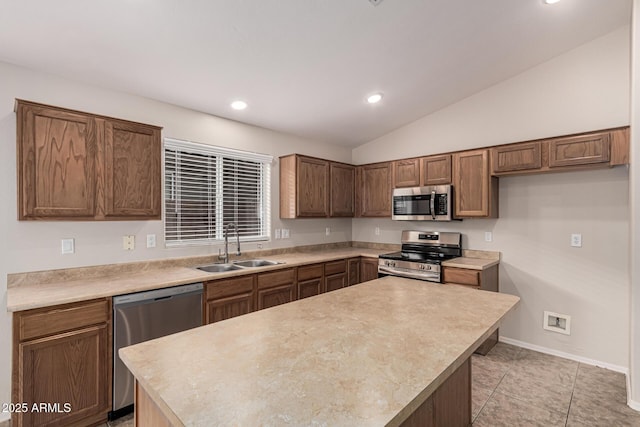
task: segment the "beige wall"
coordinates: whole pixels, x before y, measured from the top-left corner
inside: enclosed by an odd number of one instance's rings
[[[398,242],[401,230],[407,228],[462,231],[464,247],[500,251],[503,257],[500,269],[501,291],[522,296],[522,302],[501,330],[503,336],[532,345],[604,363],[621,370],[629,367],[628,245],[629,209],[627,167],[606,170],[505,178],[500,178],[500,218],[495,220],[480,219],[449,223],[396,222],[389,220],[353,220],[353,240]],[[618,126],[629,124],[629,27],[625,27],[564,54],[550,61],[360,147],[353,151],[353,163],[362,163],[470,148]],[[570,337],[542,330],[543,313],[545,309],[572,316]],[[569,245],[571,233],[582,233],[583,248],[573,248]],[[484,231],[493,231],[493,243],[484,242]],[[373,233],[377,226],[382,231],[378,237]]]
[[[303,139],[219,118],[151,100],[68,81],[6,64],[0,63],[0,140],[3,154],[0,159],[0,186],[3,203],[0,208],[0,220],[3,244],[0,254],[0,300],[6,308],[6,274],[10,273],[194,255],[218,254],[219,245],[198,248],[164,249],[162,221],[93,222],[17,222],[15,129],[14,98],[20,98],[120,118],[163,126],[163,136],[178,138],[274,155],[276,159],[272,169],[272,228],[290,228],[291,239],[263,243],[264,248],[344,241],[351,239],[351,219],[281,221],[278,217],[278,156],[298,152],[339,161],[350,161],[351,149]],[[0,314],[0,402],[10,402],[10,315],[2,310]],[[76,254],[60,255],[60,238],[75,237]],[[121,249],[122,235],[136,235],[136,250],[128,252]],[[145,249],[145,238],[150,232],[157,235],[158,244],[155,249]],[[244,250],[255,249],[257,244],[245,244]],[[332,231],[331,236],[324,236],[327,225]],[[0,421],[7,418],[9,414],[0,414]]]
[[[631,224],[630,230],[631,242],[631,251],[630,255],[631,269],[630,310],[631,314],[630,325],[631,330],[630,339],[630,349],[631,373],[630,378],[631,392],[629,398],[629,405],[640,412],[640,173],[638,173],[638,165],[640,165],[640,0],[634,0],[633,4],[632,43],[632,65],[631,120],[632,132],[630,184]]]

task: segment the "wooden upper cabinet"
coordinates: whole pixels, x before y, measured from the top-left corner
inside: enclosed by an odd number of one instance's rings
[[[570,136],[491,147],[492,161],[492,174],[497,176],[555,172],[606,167],[629,164],[629,128],[625,127]]]
[[[610,156],[610,136],[609,132],[604,132],[587,135],[570,137],[553,139],[549,140],[549,168],[580,165],[599,163],[608,163]]]
[[[110,120],[105,122],[105,216],[159,218],[161,214],[161,157],[155,153],[161,153],[161,145],[160,132],[158,128],[140,124]]]
[[[108,219],[161,219],[161,149],[160,128],[148,125],[117,120],[85,113],[18,100],[16,106],[17,120],[18,198],[19,219],[103,220]]]
[[[355,210],[355,167],[351,165],[340,163],[330,162],[330,169],[329,173],[330,179],[330,217],[353,217]]]
[[[329,217],[329,162],[326,160],[292,154],[280,158],[280,218],[315,217]]]
[[[430,156],[421,159],[422,161],[422,170],[421,185],[423,186],[452,184],[452,165],[451,167],[452,157],[449,153],[445,155]]]
[[[392,162],[384,162],[382,163],[370,164],[357,167],[357,216],[362,217],[391,217],[392,176]]]
[[[17,105],[18,203],[19,219],[73,218],[92,219],[95,213],[96,167],[96,150],[99,141],[95,121],[90,117],[77,113],[19,101]]]
[[[454,194],[455,198],[454,211],[456,217],[498,217],[498,178],[490,177],[489,160],[489,149],[483,149],[453,153],[454,179]]]
[[[491,149],[491,161],[493,174],[504,172],[525,171],[534,171],[539,170],[542,166],[542,142],[531,142],[529,143],[522,143],[496,147]]]
[[[393,162],[394,186],[395,188],[406,187],[414,187],[420,185],[420,159],[417,158],[413,159],[398,160]]]

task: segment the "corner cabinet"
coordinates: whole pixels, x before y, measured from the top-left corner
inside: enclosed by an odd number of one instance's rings
[[[357,179],[357,190],[356,195],[357,207],[356,216],[361,217],[391,217],[391,207],[393,168],[393,164],[389,162],[378,163],[365,165],[356,167]]]
[[[12,425],[17,427],[40,426],[82,426],[103,423],[111,406],[111,363],[112,359],[111,330],[111,299],[100,299],[90,301],[18,312],[13,316],[13,361],[12,402],[28,405],[29,411],[12,413]],[[47,403],[60,406],[51,410],[40,412],[30,410],[34,404]]]
[[[462,218],[471,218],[475,217],[492,218],[498,218],[498,178],[490,176],[489,149],[481,149],[455,153],[452,158],[453,162],[454,194],[455,201],[454,210],[455,217]]]
[[[18,210],[18,219],[23,220],[108,220],[161,219],[161,147],[160,128],[153,126],[114,119],[25,101],[17,100],[16,106],[17,120]]]

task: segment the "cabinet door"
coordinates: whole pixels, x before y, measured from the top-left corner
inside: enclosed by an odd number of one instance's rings
[[[18,101],[17,118],[19,219],[32,219],[37,218],[60,219],[70,218],[89,219],[93,217],[95,212],[95,166],[95,162],[98,139],[95,121],[90,116],[51,107],[34,105]]]
[[[394,188],[420,186],[420,159],[404,159],[393,162],[394,178]]]
[[[610,154],[610,136],[608,132],[602,132],[589,135],[564,138],[553,139],[549,141],[549,168],[557,167],[580,165],[609,162]]]
[[[21,362],[19,378],[17,382],[17,396],[14,396],[16,402],[35,403],[51,403],[60,405],[59,411],[39,412],[28,411],[22,414],[14,414],[17,426],[64,426],[96,424],[105,420],[110,409],[111,371],[111,346],[109,340],[110,324],[102,324],[66,333],[24,342],[19,344],[17,357]],[[70,412],[65,412],[64,403],[70,404]]]
[[[357,168],[358,180],[358,216],[365,217],[391,217],[392,174],[392,168],[390,162],[381,163],[361,166]]]
[[[422,186],[452,184],[451,155],[439,155],[437,156],[430,156],[422,159]]]
[[[378,278],[378,260],[373,258],[361,258],[360,274],[360,278],[361,282],[364,282],[376,279]]]
[[[252,312],[253,310],[253,293],[243,293],[235,295],[206,301],[205,317],[205,323],[208,324],[227,319]]]
[[[347,266],[348,275],[347,286],[351,286],[360,283],[360,257],[356,258],[352,258],[348,260],[348,268]]]
[[[286,269],[273,272],[260,274],[257,277],[257,309],[259,310],[281,304],[290,302],[296,300],[296,273],[295,269]]]
[[[337,275],[325,276],[325,286],[326,292],[334,291],[335,290],[340,289],[346,286],[346,280],[347,278],[346,273],[335,274]]]
[[[160,132],[158,128],[134,123],[110,120],[105,122],[104,179],[105,204],[104,209],[104,216],[161,219],[161,147]]]
[[[353,217],[355,204],[355,167],[350,165],[331,162],[330,167],[330,217]]]
[[[297,282],[297,289],[298,299],[306,298],[312,296],[319,295],[322,291],[323,278],[315,278],[310,280],[300,281]]]
[[[258,289],[258,301],[257,306],[258,310],[264,309],[293,301],[295,300],[295,283],[289,283],[291,284],[281,285],[265,289]]]
[[[532,142],[530,143],[523,143],[491,148],[492,164],[492,169],[494,174],[503,172],[507,172],[531,170],[536,170],[541,169],[542,165],[541,142]]]
[[[301,217],[325,217],[329,216],[329,201],[328,197],[329,181],[329,162],[324,160],[299,156],[297,159],[297,215]]]
[[[455,217],[498,217],[498,180],[490,175],[488,149],[461,152],[453,154],[454,172]]]

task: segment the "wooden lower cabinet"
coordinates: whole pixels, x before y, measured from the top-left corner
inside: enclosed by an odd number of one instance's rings
[[[471,391],[471,360],[469,357],[454,373],[450,375],[440,387],[400,425],[403,427],[465,427],[471,425],[472,408]]]
[[[112,344],[111,299],[102,299],[84,302],[18,312],[13,316],[13,359],[12,402],[28,405],[28,411],[12,413],[12,423],[13,427],[30,426],[85,426],[104,422],[111,407],[111,378]]]
[[[257,276],[257,309],[259,310],[294,301],[297,297],[296,292],[296,270],[292,268],[290,269],[280,270],[269,273],[262,273]]]
[[[324,269],[325,279],[325,292],[328,292],[343,288],[343,287],[347,286],[347,260],[340,260],[325,263]]]
[[[355,258],[351,258],[347,260],[347,286],[351,286],[360,283],[360,256]]]
[[[376,279],[378,278],[378,258],[370,258],[362,257],[360,265],[360,283]]]
[[[249,313],[255,310],[255,292],[254,288],[256,277],[255,275],[251,275],[234,278],[210,281],[205,283],[205,298],[204,302],[205,306],[203,312],[205,317],[204,324],[208,324]]]
[[[467,286],[475,289],[495,292],[499,292],[499,266],[495,265],[486,269],[481,270],[447,267],[443,267],[443,284],[454,284]],[[475,352],[479,354],[486,355],[498,341],[499,333],[497,329]]]
[[[324,265],[320,263],[311,265],[298,267],[297,278],[297,296],[299,300],[307,297],[318,295],[323,292],[324,276]]]

